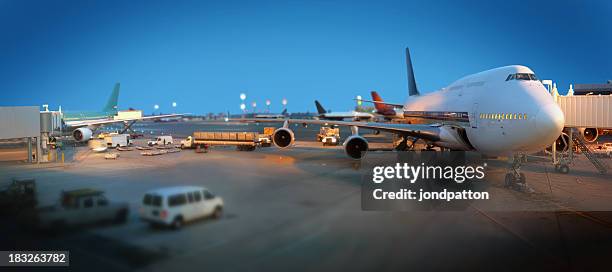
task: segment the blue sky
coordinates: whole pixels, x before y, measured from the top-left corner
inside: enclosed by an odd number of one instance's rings
[[[287,98],[289,111],[315,111],[313,100],[317,99],[332,110],[347,110],[354,106],[355,95],[369,96],[369,90],[378,90],[386,100],[402,103],[407,95],[404,47],[410,47],[418,86],[422,92],[436,90],[465,75],[500,66],[518,64],[529,66],[542,78],[555,80],[564,93],[570,83],[597,83],[612,79],[612,1],[243,1],[0,1],[0,79],[2,83],[0,106],[50,104],[53,109],[60,105],[66,110],[92,110],[102,108],[115,82],[121,82],[120,108],[134,107],[151,113],[154,104],[159,104],[162,112],[170,112],[172,100],[178,103],[177,112],[239,112],[239,93],[246,92],[248,102],[257,101],[260,111],[266,99],[272,100],[271,111],[280,112],[282,98]]]

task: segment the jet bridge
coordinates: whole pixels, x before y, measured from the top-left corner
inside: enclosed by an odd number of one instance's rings
[[[561,96],[554,92],[553,91],[554,98],[564,113],[565,117],[565,127],[585,128],[583,127],[606,129],[612,129],[612,95],[575,95]]]
[[[20,107],[0,107],[0,140],[26,139],[27,149],[27,161],[32,163],[33,154],[36,154],[36,160],[38,161],[40,157],[40,140],[41,138],[40,127],[41,129],[39,107],[37,106],[24,106]],[[37,149],[34,153],[32,143],[36,143],[33,147]]]
[[[573,150],[574,143],[597,169],[602,175],[607,172],[608,166],[595,157],[579,135],[575,132],[575,128],[585,128],[612,129],[612,95],[573,95],[573,89],[571,85],[567,95],[563,96],[558,93],[556,86],[551,80],[541,81],[548,89],[556,102],[564,113],[565,119],[565,127],[569,129],[569,150]],[[573,157],[573,152],[569,151],[569,155],[565,154],[558,154],[554,143],[553,145],[553,162],[556,170],[566,174],[569,170],[568,164],[571,164]]]

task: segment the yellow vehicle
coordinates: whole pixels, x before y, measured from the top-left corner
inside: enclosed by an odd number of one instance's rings
[[[317,134],[317,141],[322,142],[324,146],[327,145],[338,145],[338,144],[340,140],[340,135],[339,128],[335,127],[321,127],[320,130],[319,134]]]

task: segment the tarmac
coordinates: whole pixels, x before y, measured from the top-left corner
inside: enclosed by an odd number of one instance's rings
[[[54,204],[62,190],[93,188],[104,190],[110,201],[127,201],[131,207],[127,224],[94,226],[52,236],[25,231],[7,217],[2,219],[1,249],[58,249],[71,250],[71,268],[95,271],[167,271],[200,270],[243,271],[286,270],[297,271],[364,270],[491,270],[508,271],[525,270],[586,271],[607,271],[612,243],[612,175],[599,175],[583,156],[578,156],[569,175],[555,173],[547,158],[531,157],[523,169],[533,193],[520,192],[503,187],[506,162],[491,159],[487,189],[492,195],[491,200],[475,201],[462,210],[437,210],[405,212],[379,211],[363,211],[361,207],[361,183],[367,168],[360,162],[348,159],[341,147],[324,147],[310,139],[317,128],[296,129],[296,136],[305,131],[292,148],[260,148],[251,152],[238,151],[230,147],[217,147],[206,153],[196,153],[192,150],[158,156],[141,156],[139,151],[122,151],[118,160],[105,160],[104,154],[92,153],[85,145],[67,149],[67,163],[30,164],[10,162],[0,163],[0,182],[6,183],[13,177],[36,177],[39,206]],[[177,231],[151,228],[137,216],[144,191],[174,185],[203,185],[225,200],[225,213],[221,219],[194,222]],[[395,152],[369,152],[368,159],[392,159]],[[369,135],[381,149],[387,140],[384,135]],[[184,123],[149,125],[156,128],[184,126]],[[187,135],[177,129],[168,129],[167,134]]]

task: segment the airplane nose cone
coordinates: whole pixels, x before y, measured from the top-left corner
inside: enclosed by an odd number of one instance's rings
[[[561,110],[558,105],[554,104],[550,104],[540,109],[540,111],[536,114],[535,119],[536,130],[537,130],[540,137],[544,138],[550,142],[554,141],[561,133],[564,127],[565,121],[564,114]]]

